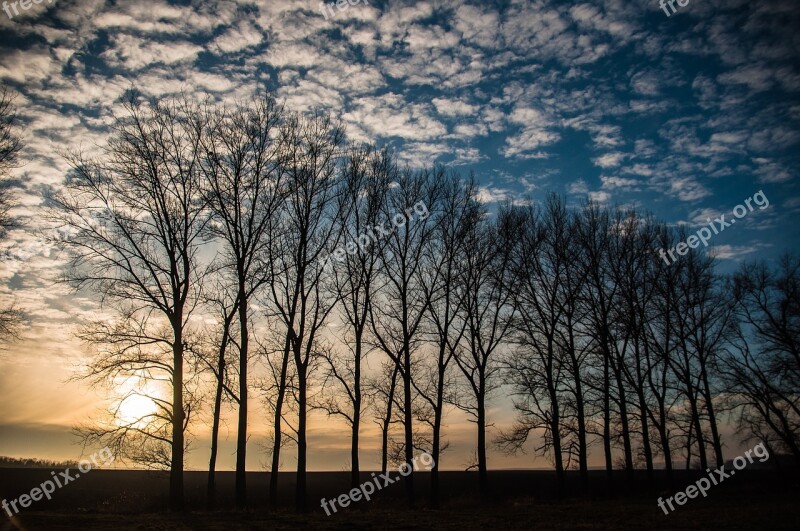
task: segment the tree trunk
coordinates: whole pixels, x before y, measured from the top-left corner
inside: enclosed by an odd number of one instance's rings
[[[570,323],[569,336],[569,345],[573,376],[575,380],[575,392],[578,427],[579,455],[579,468],[582,486],[585,491],[588,487],[588,456],[586,436],[586,431],[585,408],[580,368],[576,354],[573,329]]]
[[[183,509],[184,504],[183,473],[184,451],[184,431],[183,426],[184,420],[183,397],[183,355],[182,316],[179,311],[175,318],[173,350],[173,383],[172,440],[170,474],[170,508],[177,511]]]
[[[404,369],[403,374],[404,396],[405,412],[404,410],[405,446],[405,455],[406,463],[411,464],[413,460],[413,428],[412,421],[413,417],[412,412],[411,373],[410,346],[407,341],[404,347]],[[405,477],[406,494],[409,504],[413,507],[414,501],[414,470]]]
[[[552,336],[547,336],[547,345],[546,383],[550,404],[550,427],[553,449],[553,455],[556,472],[557,484],[557,492],[559,497],[563,495],[564,479],[564,471],[560,432],[560,416],[559,403],[556,391],[556,386],[554,370],[555,355],[554,348],[554,341]]]
[[[724,463],[720,437],[717,425],[713,402],[713,398],[711,394],[707,371],[704,362],[702,370],[702,378],[704,389],[704,396],[706,404],[706,408],[709,416],[709,421],[711,429],[712,441],[714,448],[717,467],[721,467]]]
[[[664,454],[665,468],[667,472],[667,476],[669,489],[672,492],[675,486],[674,479],[673,467],[669,437],[666,423],[667,421],[664,409],[662,408],[659,413],[660,419],[659,433],[661,438],[662,450],[663,454]]]
[[[393,399],[396,389],[396,383],[398,372],[396,365],[393,370],[390,388],[388,395],[386,415],[382,427],[382,448],[381,471],[384,475],[388,469],[388,436],[391,423],[393,404]]]
[[[351,439],[351,488],[357,488],[360,482],[359,443],[360,420],[361,406],[361,384],[360,380],[361,374],[361,334],[359,330],[356,335],[355,342],[354,391],[352,432]]]
[[[307,450],[306,427],[307,418],[306,405],[307,401],[306,376],[307,365],[298,362],[297,370],[298,374],[298,419],[297,442],[297,470],[295,503],[297,512],[304,514],[307,510],[306,496],[307,464]]]
[[[628,479],[628,486],[633,488],[634,473],[630,432],[627,411],[627,400],[622,377],[620,364],[625,361],[618,358],[615,370],[615,378],[618,388],[619,407],[622,430],[624,455],[626,471],[626,475]]]
[[[216,497],[215,472],[217,454],[218,452],[218,440],[220,421],[220,415],[224,381],[225,367],[225,354],[228,341],[229,323],[226,323],[224,327],[218,354],[217,381],[217,385],[215,395],[211,441],[211,453],[209,462],[209,466],[207,488],[207,503],[210,508],[215,505]]]
[[[652,486],[654,479],[653,459],[652,450],[650,439],[647,407],[643,391],[639,390],[638,394],[639,401],[639,405],[642,427],[642,443],[646,464],[647,476],[649,484]]]
[[[243,509],[246,505],[247,498],[246,487],[246,455],[248,412],[248,387],[247,383],[248,363],[248,344],[249,340],[248,319],[248,306],[244,290],[243,279],[240,279],[239,299],[240,345],[239,388],[239,408],[237,442],[236,474],[235,478],[236,506]]]
[[[582,482],[584,489],[588,487],[588,459],[585,408],[581,379],[579,374],[576,381],[576,393],[578,424],[579,454],[579,469]]]
[[[553,454],[555,466],[557,483],[557,493],[560,498],[564,493],[564,485],[565,479],[560,432],[560,417],[559,404],[555,389],[555,384],[552,379],[552,366],[547,381],[549,397],[551,404],[551,409],[550,413],[551,419],[550,427],[553,447]]]
[[[486,425],[485,402],[485,376],[482,370],[479,376],[479,390],[477,398],[477,418],[478,440],[477,456],[478,458],[479,484],[480,494],[482,501],[487,501],[489,493],[488,473],[486,447]]]
[[[608,349],[604,346],[603,400],[603,415],[604,419],[603,436],[603,440],[605,463],[606,473],[609,489],[611,485],[613,474],[613,466],[611,448],[611,437],[610,430],[611,426],[610,393],[610,362]]]
[[[440,345],[437,387],[436,404],[434,415],[432,450],[433,466],[430,472],[431,476],[431,506],[438,509],[439,503],[439,470],[440,448],[440,436],[442,420],[442,416],[445,368],[441,363],[444,356],[444,345]]]
[[[289,359],[290,347],[290,337],[288,331],[284,347],[281,371],[275,410],[274,427],[274,437],[270,480],[269,503],[271,508],[277,508],[278,484],[278,478],[282,435],[281,428],[282,408],[285,397],[287,372]]]
[[[692,425],[695,432],[695,436],[697,439],[700,464],[701,470],[705,470],[708,466],[703,434],[698,411],[696,396],[695,392],[690,392],[689,396]]]
[[[648,420],[649,410],[646,403],[645,394],[645,386],[642,368],[642,355],[639,344],[639,338],[634,336],[634,350],[636,362],[636,391],[638,400],[639,412],[641,421],[642,445],[645,458],[648,483],[652,488],[654,480],[653,459]],[[637,332],[641,330],[634,321],[633,327]]]

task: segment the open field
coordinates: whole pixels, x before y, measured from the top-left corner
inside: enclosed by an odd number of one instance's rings
[[[168,479],[164,473],[137,471],[96,471],[56,491],[52,501],[37,502],[20,514],[13,524],[5,519],[1,530],[102,529],[147,530],[221,529],[533,529],[800,529],[799,487],[795,474],[769,471],[745,471],[708,491],[708,497],[692,499],[667,517],[658,507],[655,500],[666,492],[648,488],[644,477],[637,474],[637,482],[626,490],[621,473],[617,474],[614,492],[607,489],[603,472],[592,472],[588,496],[577,496],[577,477],[571,477],[567,495],[559,500],[553,490],[553,474],[537,471],[495,471],[490,476],[496,497],[490,504],[480,505],[475,494],[476,474],[444,471],[441,490],[448,495],[439,511],[427,507],[427,473],[417,474],[419,501],[413,510],[407,508],[401,483],[388,486],[369,502],[361,501],[328,517],[319,506],[320,497],[332,498],[348,491],[348,473],[309,473],[309,515],[297,515],[291,510],[294,474],[286,473],[281,476],[282,506],[276,513],[265,510],[269,473],[250,473],[248,485],[253,508],[247,511],[232,511],[229,493],[233,493],[233,473],[219,472],[219,510],[209,511],[204,508],[205,476],[204,472],[186,472],[187,512],[176,515],[165,510]],[[1,469],[0,492],[5,499],[14,499],[50,477],[49,470]],[[680,471],[677,484],[680,490],[699,476]]]

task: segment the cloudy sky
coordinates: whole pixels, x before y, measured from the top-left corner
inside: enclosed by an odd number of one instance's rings
[[[69,427],[96,414],[98,392],[67,381],[86,353],[72,335],[75,324],[100,312],[88,294],[71,294],[55,281],[63,263],[55,250],[41,242],[49,234],[38,209],[45,191],[59,187],[67,167],[60,153],[78,148],[91,152],[106,139],[121,94],[131,86],[156,97],[184,91],[233,102],[266,87],[295,110],[324,109],[344,120],[350,138],[392,146],[410,166],[446,162],[465,174],[473,171],[481,184],[481,199],[488,203],[541,197],[552,189],[577,202],[586,198],[644,208],[672,223],[699,226],[762,190],[771,206],[753,212],[710,242],[724,270],[742,259],[771,258],[798,242],[800,111],[800,7],[795,0],[692,0],[668,17],[655,0],[612,0],[589,3],[554,1],[363,1],[324,13],[317,0],[155,1],[47,0],[27,8],[4,1],[0,18],[0,78],[16,92],[24,142],[23,165],[14,172],[24,227],[0,245],[7,254],[0,268],[0,297],[23,307],[30,322],[20,341],[0,353],[0,455],[76,458]],[[347,462],[347,434],[318,418],[310,428],[311,468],[341,469]],[[470,451],[474,426],[453,414],[446,431],[454,446],[442,468],[461,468]],[[549,466],[542,458],[491,456],[492,467]],[[499,399],[489,415],[498,429],[509,425],[513,414]],[[207,452],[201,432],[189,465],[202,468]],[[252,446],[264,440],[268,428],[255,424]],[[264,462],[256,445],[248,457],[252,469]],[[364,433],[374,449],[379,443],[372,427]],[[365,451],[365,465],[375,464],[378,454]],[[221,465],[230,467],[234,456],[224,450]],[[231,444],[236,435],[234,422],[227,427]]]

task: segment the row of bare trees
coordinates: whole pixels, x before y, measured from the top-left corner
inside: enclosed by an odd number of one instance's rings
[[[439,504],[439,462],[448,445],[442,434],[448,411],[458,407],[476,423],[476,465],[481,493],[489,493],[487,407],[501,386],[513,393],[518,422],[493,441],[509,453],[523,449],[528,441],[553,461],[560,484],[571,467],[587,478],[590,447],[601,446],[609,479],[619,453],[628,475],[642,462],[652,479],[656,459],[663,459],[670,477],[677,451],[706,467],[710,450],[716,463],[723,462],[719,415],[731,413],[742,431],[766,441],[776,451],[798,452],[798,259],[787,257],[779,271],[751,265],[732,279],[716,275],[713,260],[694,249],[669,266],[656,254],[685,235],[637,212],[588,203],[575,210],[554,194],[540,206],[504,206],[492,214],[479,201],[475,182],[439,167],[415,170],[399,167],[389,151],[348,143],[341,125],[326,116],[293,114],[267,95],[230,108],[183,98],[148,102],[132,91],[101,155],[68,154],[72,169],[61,192],[50,199],[52,221],[72,234],[66,243],[73,254],[66,280],[101,301],[104,313],[80,333],[97,351],[83,378],[134,396],[149,396],[155,409],[132,419],[113,409],[107,421],[79,428],[86,443],[99,442],[140,465],[171,468],[170,495],[173,508],[182,507],[184,457],[193,427],[211,423],[208,499],[213,503],[222,411],[231,405],[237,410],[236,502],[247,504],[246,461],[251,398],[261,399],[267,408],[261,419],[272,424],[270,503],[276,506],[281,453],[289,442],[297,447],[296,507],[305,511],[309,411],[318,408],[345,421],[351,432],[351,484],[360,483],[359,438],[365,419],[372,418],[381,429],[382,470],[391,462],[411,462],[417,449],[432,454],[431,503]],[[409,502],[414,500],[414,473],[404,480]]]
[[[721,413],[733,415],[741,435],[761,439],[777,453],[790,453],[800,463],[797,447],[800,425],[797,379],[800,323],[800,259],[784,255],[776,272],[762,264],[746,265],[731,278],[716,274],[714,259],[693,249],[676,262],[668,265],[655,250],[673,248],[687,234],[634,211],[604,208],[592,203],[571,211],[562,199],[552,194],[542,206],[509,210],[522,219],[512,255],[514,284],[517,288],[511,320],[510,352],[501,361],[505,376],[516,397],[517,423],[498,438],[498,445],[511,452],[521,449],[532,433],[537,435],[537,450],[551,458],[561,485],[567,468],[577,468],[585,482],[588,474],[587,453],[594,440],[602,441],[608,479],[613,475],[615,450],[621,447],[626,478],[632,481],[634,468],[642,467],[653,482],[656,457],[663,461],[670,484],[678,450],[689,468],[695,460],[700,467],[724,464],[719,418]]]

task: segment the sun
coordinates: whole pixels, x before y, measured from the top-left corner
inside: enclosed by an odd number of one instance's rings
[[[157,411],[157,405],[150,397],[139,394],[130,394],[119,403],[117,417],[117,422],[121,425],[128,425],[141,426],[147,423],[149,419],[147,417]]]
[[[159,412],[160,407],[158,402],[162,396],[160,387],[157,383],[138,374],[134,374],[124,378],[120,378],[115,381],[115,400],[112,400],[114,421],[117,425],[138,428],[142,428],[156,419],[152,415]]]

